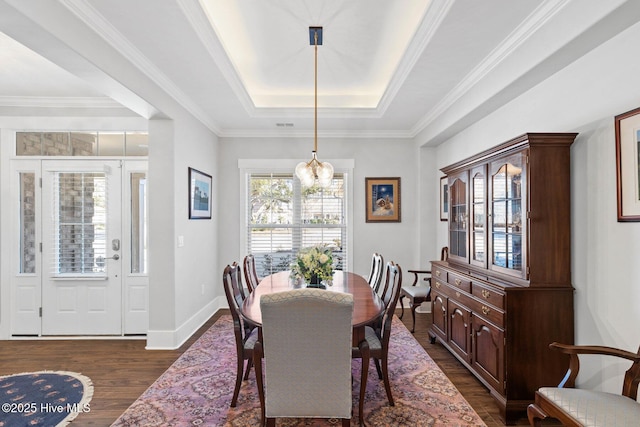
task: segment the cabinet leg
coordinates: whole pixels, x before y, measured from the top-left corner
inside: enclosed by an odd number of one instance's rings
[[[436,338],[435,334],[432,334],[429,330],[428,334],[429,336],[429,340],[431,344],[435,344],[436,342]]]

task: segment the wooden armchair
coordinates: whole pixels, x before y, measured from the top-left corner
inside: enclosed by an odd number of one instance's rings
[[[562,422],[566,426],[623,426],[640,425],[640,404],[637,400],[638,385],[640,381],[640,348],[636,354],[623,350],[601,346],[578,346],[553,343],[549,347],[570,355],[570,362],[568,371],[561,383],[556,387],[542,387],[535,393],[535,403],[529,405],[527,412],[529,421],[531,426],[540,426],[540,421],[548,417],[554,418]],[[626,371],[621,395],[603,392],[573,388],[579,369],[579,358],[581,354],[614,356],[632,361],[631,367]]]
[[[431,270],[406,270],[410,273],[414,274],[413,284],[402,287],[399,300],[401,307],[401,313],[399,318],[402,319],[404,312],[404,305],[403,301],[406,297],[409,302],[409,306],[412,316],[412,325],[411,332],[415,332],[415,310],[424,302],[431,301]],[[448,247],[443,247],[441,250],[441,260],[445,261],[448,257]],[[418,285],[418,281],[422,276],[422,281],[427,282],[427,286]]]

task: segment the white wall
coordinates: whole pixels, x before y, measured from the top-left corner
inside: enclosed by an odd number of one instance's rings
[[[572,279],[575,290],[575,343],[606,345],[636,351],[640,342],[640,229],[640,223],[617,223],[616,204],[616,176],[614,116],[640,106],[640,61],[635,54],[640,36],[640,23],[632,27],[586,55],[521,96],[448,140],[437,149],[437,167],[440,168],[526,132],[580,132],[571,149],[572,261]],[[611,392],[620,393],[622,372],[630,365],[588,357],[580,370],[585,373],[605,367],[602,375],[581,375],[578,381],[589,386],[596,386]],[[438,246],[447,244],[446,227],[438,226]]]
[[[218,172],[217,137],[200,123],[188,115],[175,112],[173,120],[151,120],[149,128],[150,146],[149,156],[150,250],[149,261],[150,281],[150,321],[146,348],[177,348],[218,309],[222,302],[221,293],[221,271],[218,265],[218,240],[217,226],[219,219],[219,211],[224,207],[216,196],[219,192],[223,175]],[[210,175],[213,179],[212,200],[212,219],[189,220],[188,215],[188,170],[189,166]],[[183,236],[184,246],[178,247],[178,236]]]
[[[344,159],[355,159],[353,178],[353,229],[354,241],[350,244],[354,251],[352,271],[364,275],[368,274],[373,251],[382,253],[386,261],[392,260],[400,264],[404,270],[425,266],[419,255],[419,242],[417,238],[421,223],[420,204],[419,158],[416,154],[416,147],[409,140],[359,139],[355,138],[337,139],[320,137],[318,154],[319,160]],[[275,139],[222,138],[221,142],[220,175],[224,177],[224,183],[220,190],[220,200],[224,207],[220,212],[219,233],[220,249],[219,265],[223,266],[234,261],[241,262],[244,256],[241,251],[239,223],[244,219],[240,209],[240,177],[237,159],[255,159],[286,158],[308,160],[314,142],[310,139],[297,139],[291,138]],[[365,223],[365,177],[401,177],[401,223]]]

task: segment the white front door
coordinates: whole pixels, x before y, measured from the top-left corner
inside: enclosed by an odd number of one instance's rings
[[[42,335],[121,335],[123,331],[122,264],[122,207],[121,162],[116,160],[95,160],[77,161],[43,160],[42,168]]]

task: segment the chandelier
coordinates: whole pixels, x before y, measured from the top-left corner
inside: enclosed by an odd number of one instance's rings
[[[322,45],[322,27],[309,27],[310,43],[314,45],[315,51],[315,93],[314,116],[314,148],[312,152],[312,159],[308,162],[300,162],[295,169],[295,174],[300,180],[303,186],[308,187],[313,186],[317,182],[320,187],[327,187],[331,185],[334,170],[332,165],[327,162],[320,162],[317,157],[317,119],[318,97],[317,83],[318,57],[318,45]]]

